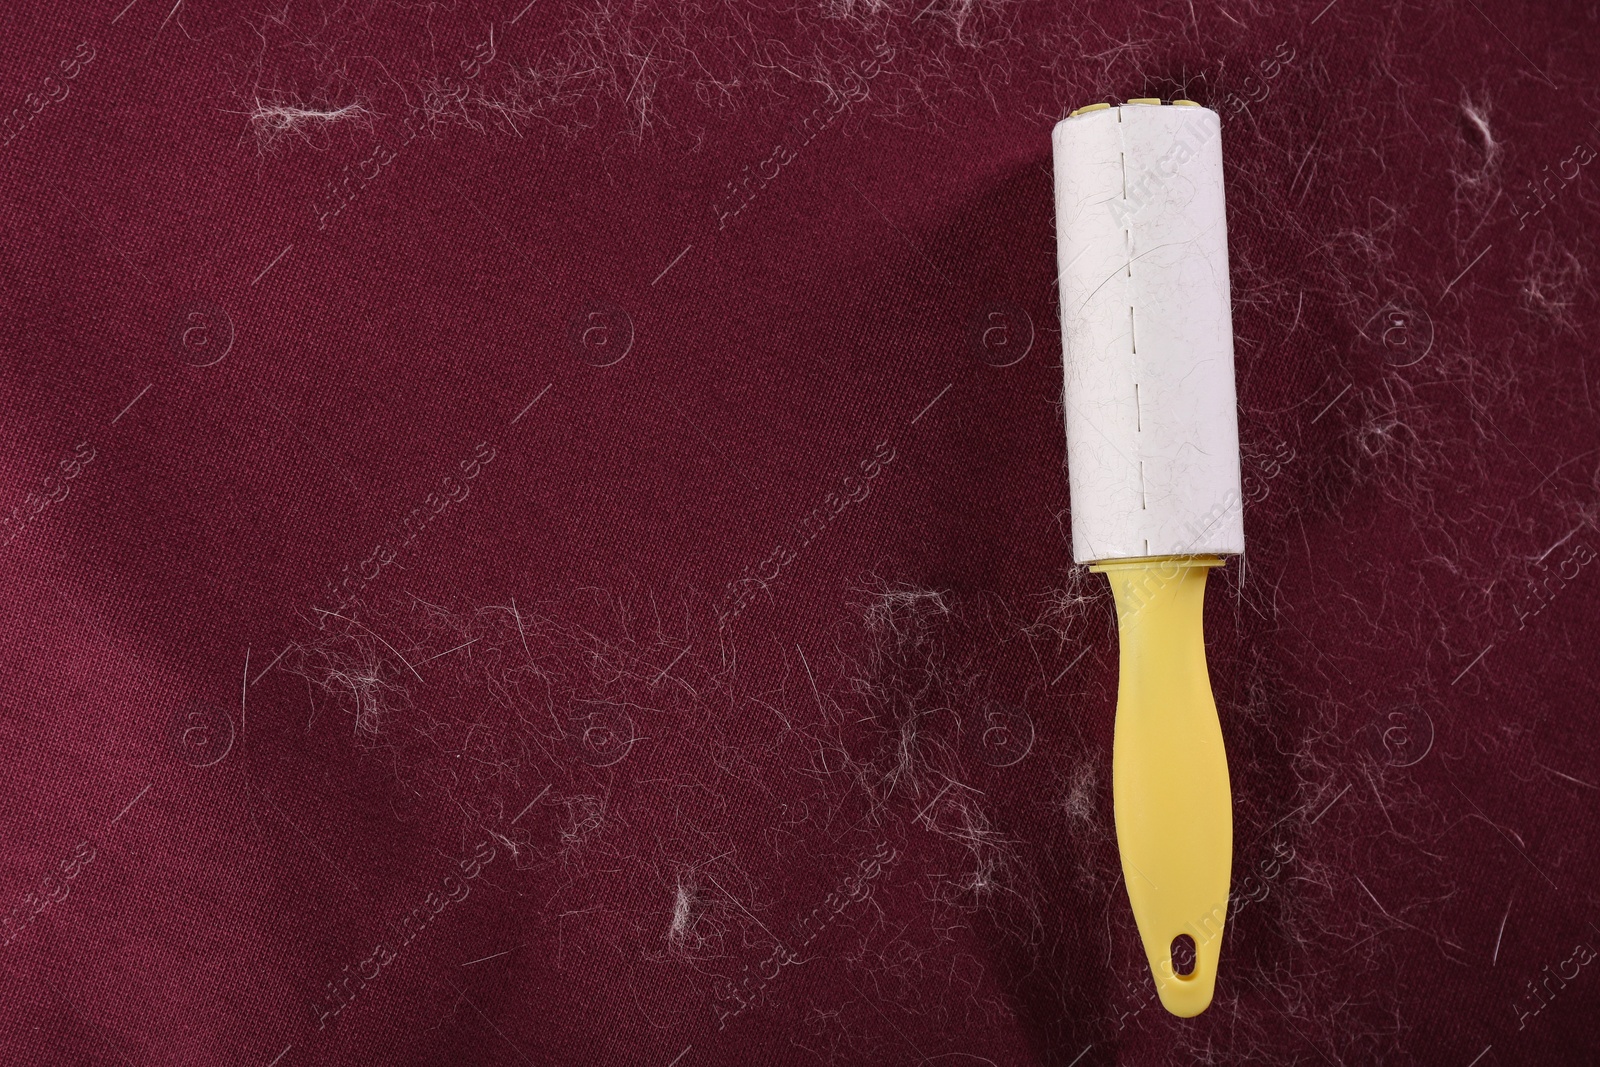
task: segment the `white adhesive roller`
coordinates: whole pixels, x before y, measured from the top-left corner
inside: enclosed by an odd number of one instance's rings
[[[1074,560],[1106,574],[1117,606],[1120,666],[1112,758],[1114,809],[1124,882],[1159,996],[1167,1010],[1185,1018],[1205,1010],[1214,995],[1230,889],[1232,820],[1229,772],[1203,644],[1203,602],[1206,573],[1244,548],[1220,125],[1216,113],[1188,102],[1144,101],[1085,107],[1056,125],[1053,134],[1065,378],[1064,393]]]
[[[1056,124],[1053,134],[1062,323],[1064,334],[1065,400],[1074,560],[1079,563],[1176,555],[1241,554],[1244,547],[1220,127],[1218,114],[1202,107],[1134,103],[1086,110]]]

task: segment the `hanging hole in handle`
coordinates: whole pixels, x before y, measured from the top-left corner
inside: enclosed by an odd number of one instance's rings
[[[1169,950],[1173,972],[1180,978],[1192,977],[1195,971],[1197,961],[1196,946],[1192,937],[1186,933],[1173,938]]]

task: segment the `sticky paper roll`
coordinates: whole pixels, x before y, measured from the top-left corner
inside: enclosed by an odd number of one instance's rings
[[[1244,545],[1220,127],[1216,112],[1194,105],[1129,104],[1079,113],[1055,125],[1053,143],[1064,356],[1064,394],[1074,558],[1079,563],[1156,556],[1242,553]]]

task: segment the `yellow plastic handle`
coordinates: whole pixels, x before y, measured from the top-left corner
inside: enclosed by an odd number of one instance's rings
[[[1106,573],[1115,597],[1119,625],[1120,673],[1113,746],[1113,783],[1115,822],[1128,895],[1160,998],[1167,1011],[1182,1017],[1196,1016],[1211,1004],[1228,904],[1232,840],[1232,812],[1228,768],[1205,656],[1202,614],[1207,569],[1223,562],[1215,557],[1171,557],[1097,564],[1090,569]],[[1173,941],[1184,933],[1193,938],[1195,963],[1189,975],[1177,974],[1170,954]]]

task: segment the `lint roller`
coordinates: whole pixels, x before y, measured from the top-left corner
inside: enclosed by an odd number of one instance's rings
[[[1053,148],[1064,353],[1064,400],[1074,561],[1106,575],[1114,595],[1121,651],[1112,768],[1115,820],[1126,889],[1159,996],[1167,1011],[1186,1018],[1202,1012],[1212,1001],[1229,893],[1233,819],[1228,769],[1205,657],[1202,612],[1207,570],[1244,549],[1220,124],[1217,113],[1188,101],[1136,100],[1081,108],[1054,126]],[[1182,974],[1173,961],[1174,942],[1185,934],[1193,940],[1193,968]]]

